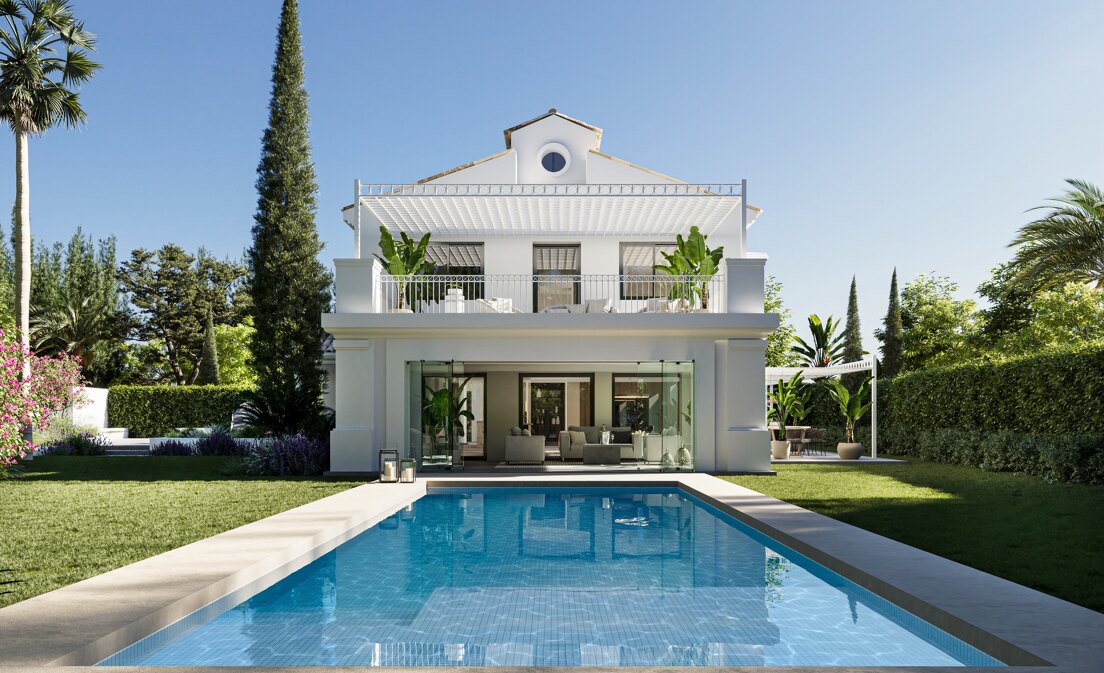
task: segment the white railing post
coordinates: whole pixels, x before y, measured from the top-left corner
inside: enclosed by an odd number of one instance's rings
[[[745,255],[747,251],[748,208],[747,207],[747,179],[742,179],[740,185],[741,222],[740,239],[740,252],[741,256]]]
[[[354,209],[354,258],[359,259],[361,256],[361,242],[362,232],[360,206],[361,190],[361,181],[357,178],[355,181],[353,209]]]
[[[877,360],[876,356],[872,355],[871,362],[871,373],[872,373],[871,386],[871,457],[877,459],[877,453]]]

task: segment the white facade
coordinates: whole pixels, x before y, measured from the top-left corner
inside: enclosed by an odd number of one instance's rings
[[[665,421],[693,451],[694,469],[721,472],[769,470],[769,438],[764,419],[764,339],[778,326],[778,315],[763,313],[764,256],[746,251],[746,231],[760,211],[744,203],[745,185],[690,185],[601,153],[601,130],[553,111],[504,132],[507,150],[410,185],[356,185],[356,202],[342,212],[354,235],[354,258],[336,260],[336,312],[322,316],[324,328],[334,336],[334,380],[330,388],[337,421],[331,437],[332,472],[375,471],[378,449],[413,452],[423,419],[415,417],[410,371],[423,361],[460,363],[455,370],[480,378],[480,446],[488,463],[500,462],[509,429],[532,420],[520,403],[522,381],[554,381],[557,375],[589,376],[590,425],[617,426],[626,407],[618,398],[648,363],[679,362],[688,374],[666,387],[682,421]],[[652,246],[669,245],[698,225],[712,249],[724,245],[725,261],[701,298],[668,302],[662,275],[650,282]],[[428,232],[437,257],[454,262],[439,273],[462,267],[462,275],[445,275],[423,282],[421,294],[392,278],[376,259],[380,226],[418,238]]]

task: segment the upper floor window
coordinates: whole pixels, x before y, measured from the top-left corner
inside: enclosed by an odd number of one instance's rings
[[[654,269],[654,265],[666,263],[661,252],[671,252],[678,248],[672,243],[622,243],[620,249],[620,272],[624,277],[621,283],[621,299],[646,299],[667,297],[671,287],[671,280],[667,275]]]
[[[548,171],[553,173],[557,173],[563,170],[566,166],[566,160],[562,154],[553,151],[545,154],[541,161],[543,167]]]
[[[433,275],[464,276],[482,276],[484,272],[484,247],[482,243],[467,243],[433,242],[427,247],[426,254],[427,259],[433,266]],[[452,284],[464,290],[465,297],[469,299],[484,298],[484,284],[481,279],[473,281],[459,280]]]

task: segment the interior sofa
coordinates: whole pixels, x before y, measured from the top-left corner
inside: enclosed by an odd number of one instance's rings
[[[512,435],[505,436],[504,461],[508,463],[521,462],[544,462],[546,437],[542,435]]]
[[[560,432],[559,437],[560,457],[564,460],[582,460],[584,456],[584,450],[587,445],[601,445],[601,434],[602,430],[600,426],[568,426],[567,430]],[[631,437],[631,427],[613,427],[608,429],[613,433],[610,444],[621,448],[621,459],[631,459],[641,457],[635,455]],[[581,431],[582,437],[578,436]]]

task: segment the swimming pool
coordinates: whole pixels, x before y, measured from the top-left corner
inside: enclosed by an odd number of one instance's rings
[[[650,488],[511,488],[433,489],[413,504],[248,599],[223,599],[105,659],[100,665],[137,665],[628,666],[797,666],[1001,666],[1000,662],[682,491]]]

